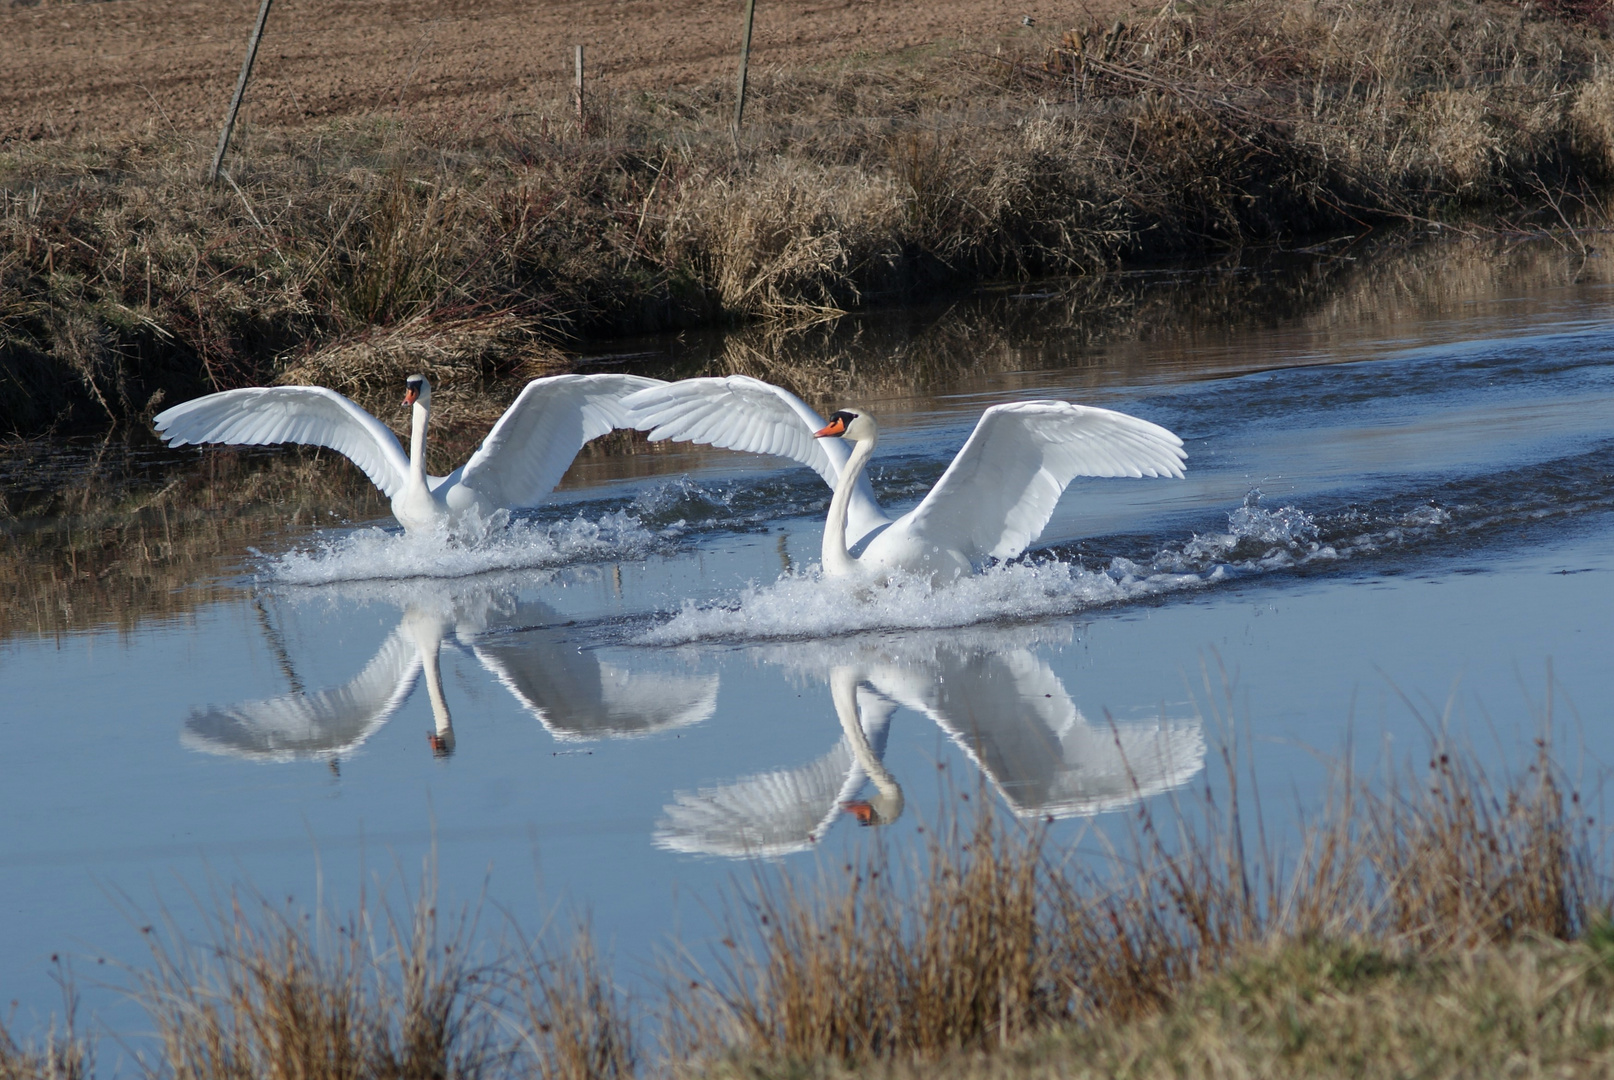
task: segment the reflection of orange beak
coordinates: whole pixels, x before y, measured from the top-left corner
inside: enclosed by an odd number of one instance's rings
[[[814,433],[815,438],[838,436],[842,435],[846,429],[846,425],[843,419],[837,418],[832,420],[829,424]]]
[[[871,803],[863,800],[842,802],[841,808],[855,817],[860,826],[869,826],[876,823],[876,813]]]
[[[403,401],[404,406],[412,406],[418,397],[417,391],[412,387],[406,389]]]

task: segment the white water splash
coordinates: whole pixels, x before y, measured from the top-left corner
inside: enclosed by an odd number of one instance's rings
[[[592,520],[581,517],[559,522],[495,522],[489,528],[467,536],[442,529],[429,532],[402,533],[375,528],[361,529],[333,539],[322,539],[313,548],[264,557],[260,573],[277,584],[318,585],[336,582],[412,578],[460,578],[494,571],[548,568],[583,561],[644,557],[658,546],[667,530],[652,532],[633,515],[617,512]]]
[[[936,586],[928,576],[897,575],[884,585],[822,576],[817,567],[785,575],[770,585],[749,585],[734,601],[706,606],[688,602],[666,622],[639,637],[643,644],[670,645],[705,640],[807,639],[867,631],[945,628],[1073,614],[1097,606],[1128,602],[1208,586],[1236,574],[1259,573],[1342,557],[1323,539],[1315,518],[1296,507],[1260,508],[1260,491],[1253,491],[1229,516],[1228,532],[1194,536],[1186,542],[1165,547],[1145,562],[1116,556],[1101,570],[1057,559],[1024,560],[990,567],[979,574]]]
[[[689,602],[667,622],[643,634],[639,643],[665,645],[713,639],[813,638],[879,629],[940,628],[1071,613],[1096,605],[1125,601],[1198,586],[1219,578],[1219,570],[1208,574],[1154,574],[1142,578],[1128,572],[1091,571],[1069,563],[1051,561],[999,565],[973,576],[935,586],[928,575],[897,575],[881,586],[850,579],[824,577],[815,570],[786,574],[770,585],[749,585],[734,602],[717,606],[702,606]]]

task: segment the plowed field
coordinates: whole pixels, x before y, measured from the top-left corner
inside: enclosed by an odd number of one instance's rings
[[[284,126],[379,110],[503,109],[557,96],[571,83],[573,46],[585,45],[589,80],[619,90],[660,89],[701,83],[734,72],[740,36],[741,0],[379,0],[279,0],[272,9],[243,116],[258,123]],[[11,4],[0,10],[0,139],[132,134],[166,129],[189,134],[216,128],[226,108],[257,12],[258,0],[112,0],[101,3]],[[1094,14],[1064,8],[1042,11],[1029,0],[757,0],[752,70],[812,66],[961,40],[985,42],[1038,32],[1063,20],[1093,21]],[[1024,29],[1026,15],[1038,20],[1036,30]]]

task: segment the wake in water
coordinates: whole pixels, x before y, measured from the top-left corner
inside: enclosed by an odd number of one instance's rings
[[[640,644],[668,645],[707,640],[811,639],[874,630],[942,628],[1074,614],[1093,607],[1129,602],[1196,589],[1227,580],[1379,551],[1449,524],[1452,512],[1430,505],[1388,518],[1351,510],[1324,521],[1291,505],[1268,511],[1260,506],[1261,492],[1255,490],[1229,515],[1227,532],[1196,534],[1186,542],[1168,545],[1145,560],[1113,557],[1101,568],[1048,555],[991,566],[978,575],[935,586],[928,576],[896,576],[878,587],[850,579],[822,577],[817,568],[786,574],[770,585],[750,585],[732,602],[703,606],[688,601],[671,619],[641,635]]]
[[[484,528],[468,534],[440,530],[410,533],[369,528],[318,541],[312,548],[262,556],[260,575],[278,584],[319,585],[340,582],[413,578],[459,578],[496,571],[544,569],[578,562],[645,557],[681,533],[679,523],[652,530],[632,514],[616,511],[592,521],[583,517],[551,522],[510,521],[499,515]]]

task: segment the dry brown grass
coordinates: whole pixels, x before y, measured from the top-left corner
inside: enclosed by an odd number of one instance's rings
[[[358,118],[317,132],[244,130],[228,184],[202,184],[206,146],[180,137],[129,144],[12,143],[0,149],[0,425],[15,433],[80,428],[148,415],[164,400],[275,378],[318,378],[369,392],[418,358],[447,382],[471,387],[564,364],[555,346],[570,336],[761,318],[795,321],[958,282],[1097,270],[1123,260],[1213,250],[1389,221],[1461,218],[1536,192],[1585,199],[1582,178],[1608,178],[1607,38],[1586,23],[1507,3],[1249,0],[1231,4],[1180,4],[1124,25],[1052,27],[1013,53],[958,46],[825,70],[759,73],[740,137],[727,131],[726,85],[657,95],[596,93],[588,132],[580,136],[558,100],[532,112],[436,119]]]
[[[434,896],[424,892],[401,919],[386,909],[377,914],[364,905],[344,919],[277,906],[260,897],[233,895],[205,915],[209,940],[188,944],[172,922],[143,928],[151,944],[151,964],[133,970],[133,994],[152,1017],[159,1050],[141,1063],[148,1076],[253,1080],[312,1080],[316,1078],[422,1078],[482,1075],[494,1050],[489,1019],[476,1008],[488,972],[467,957],[468,924],[462,920],[448,936],[441,936]]]
[[[956,1054],[934,1061],[869,1063],[854,1067],[825,1059],[787,1064],[726,1062],[704,1074],[716,1078],[841,1080],[853,1076],[891,1080],[1041,1080],[1127,1077],[1139,1080],[1209,1080],[1234,1076],[1259,1080],[1297,1077],[1402,1078],[1412,1076],[1485,1078],[1602,1077],[1614,1067],[1614,988],[1605,925],[1602,938],[1572,944],[1538,939],[1507,946],[1485,945],[1453,955],[1399,956],[1363,940],[1289,941],[1252,951],[1174,999],[1164,1010],[1129,1021],[1070,1028],[995,1054]]]
[[[140,1060],[145,1075],[183,1080],[433,1080],[539,1076],[547,1080],[621,1080],[634,1074],[633,1026],[585,925],[579,927],[566,946],[547,938],[479,960],[476,918],[462,913],[445,934],[432,892],[418,894],[402,914],[361,901],[355,913],[341,918],[235,894],[204,915],[208,925],[201,941],[187,941],[171,920],[145,929],[152,943],[150,966],[133,969],[131,995],[149,1012],[156,1030],[156,1050]]]
[[[58,957],[52,957],[57,966],[55,975],[63,996],[63,1012],[60,1018],[53,1018],[49,1029],[42,1039],[21,1043],[16,1040],[7,1023],[0,1021],[0,1080],[85,1080],[94,1075],[94,1061],[90,1043],[78,1026],[78,1000],[69,969]]]
[[[1028,1038],[1060,1030],[1109,1031],[1175,1010],[1191,989],[1274,950],[1357,941],[1394,963],[1453,958],[1527,942],[1575,940],[1608,906],[1596,868],[1590,824],[1540,742],[1536,761],[1497,781],[1488,776],[1473,755],[1432,736],[1428,766],[1371,788],[1341,775],[1333,799],[1297,845],[1270,845],[1254,799],[1241,791],[1237,748],[1223,751],[1224,779],[1189,806],[1158,802],[1141,806],[1106,858],[1079,858],[1050,846],[1044,833],[999,821],[984,803],[963,833],[946,817],[917,864],[906,865],[877,846],[806,891],[785,880],[756,888],[732,917],[711,968],[682,972],[668,1003],[679,1057],[710,1067],[751,1062],[765,1074],[791,1071],[791,1064],[932,1061],[1026,1044]]]

